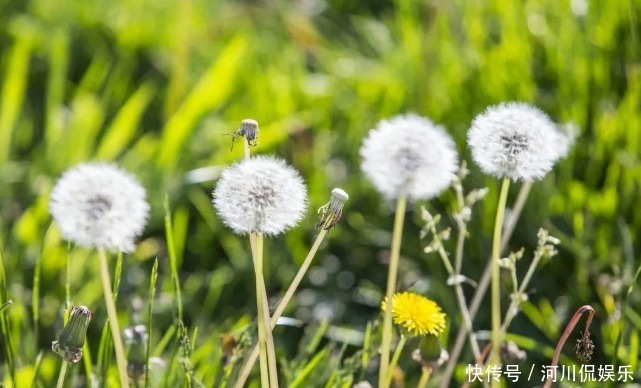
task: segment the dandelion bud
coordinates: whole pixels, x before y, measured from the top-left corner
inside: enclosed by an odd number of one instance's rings
[[[51,194],[50,211],[59,226],[62,236],[82,247],[99,247],[127,252],[133,251],[135,247],[134,241],[142,233],[148,218],[149,206],[145,199],[146,193],[133,176],[114,165],[102,163],[79,164],[65,172],[56,184]]]
[[[569,145],[566,135],[561,133],[547,115],[537,108],[527,104],[511,102],[491,107],[474,119],[468,133],[468,142],[474,160],[484,173],[501,178],[506,177],[514,180],[531,181],[540,180],[551,170],[555,162],[567,153]]]
[[[246,119],[241,122],[240,128],[236,132],[232,134],[232,139],[234,139],[237,137],[244,137],[246,140],[248,145],[253,146],[258,145],[258,132],[259,130],[257,121],[252,119]],[[233,146],[233,140],[232,141],[232,148]]]
[[[375,129],[371,130],[363,142],[360,151],[362,159],[361,169],[381,194],[389,199],[395,199],[405,194],[410,200],[428,199],[434,197],[451,185],[457,171],[458,156],[453,141],[443,128],[422,117],[410,114],[381,121]]]
[[[323,227],[323,229],[328,230],[335,226],[342,216],[342,211],[345,203],[349,198],[348,194],[340,188],[334,188],[331,193],[330,202],[318,209],[319,216],[319,220],[316,226],[318,228]]]
[[[133,327],[127,328],[123,331],[124,342],[128,345],[128,360],[127,371],[130,377],[136,379],[142,378],[146,371],[147,345],[148,335],[145,325],[137,325]]]
[[[64,361],[71,363],[76,363],[81,360],[83,354],[82,349],[85,341],[87,329],[93,314],[87,307],[82,306],[72,308],[69,319],[59,336],[57,341],[52,341],[52,350],[56,353],[61,356]]]
[[[307,191],[304,183],[298,172],[283,161],[273,157],[258,156],[237,163],[226,169],[222,174],[213,192],[213,204],[218,214],[226,225],[238,234],[244,234],[256,232],[271,235],[277,235],[296,225],[303,215],[307,205],[306,197]]]

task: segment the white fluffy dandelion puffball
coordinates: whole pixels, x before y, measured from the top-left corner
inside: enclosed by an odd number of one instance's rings
[[[147,222],[149,211],[145,190],[132,175],[114,165],[105,163],[88,163],[78,165],[65,172],[57,182],[51,194],[49,207],[52,215],[58,224],[63,238],[83,247],[99,247],[131,253],[135,247],[135,239],[140,236]]]
[[[412,114],[408,114],[381,121],[368,135],[364,140],[360,150],[362,160],[361,169],[382,195],[389,199],[395,199],[404,193],[410,200],[428,199],[437,195],[451,184],[457,169],[458,158],[454,142],[441,126],[437,126],[428,119]]]
[[[500,178],[507,177],[512,180],[533,181],[542,179],[552,168],[556,161],[567,154],[570,143],[564,134],[558,130],[556,126],[547,115],[537,108],[524,103],[511,102],[490,107],[474,119],[468,133],[468,142],[474,160],[483,172]]]
[[[222,174],[213,192],[213,205],[226,226],[240,235],[255,232],[270,235],[277,235],[294,226],[300,221],[307,206],[306,187],[299,173],[280,159],[267,156],[258,156],[239,162],[226,169]]]

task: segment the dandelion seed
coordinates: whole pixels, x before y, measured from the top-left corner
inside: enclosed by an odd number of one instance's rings
[[[59,336],[57,341],[52,341],[52,350],[63,358],[64,361],[71,363],[76,363],[81,360],[83,354],[82,350],[85,341],[87,328],[93,315],[91,311],[85,306],[73,307],[68,321]]]
[[[392,302],[392,314],[394,322],[412,335],[417,336],[424,336],[428,334],[438,336],[442,333],[446,325],[445,319],[446,315],[437,303],[425,297],[409,292],[395,293]],[[387,297],[382,303],[382,309],[384,312],[387,308]]]
[[[437,195],[451,184],[457,173],[458,156],[453,141],[443,128],[420,116],[410,114],[381,121],[375,129],[371,130],[361,146],[360,153],[362,160],[361,169],[382,195],[389,199],[394,199],[405,193],[411,200],[428,199]]]
[[[133,176],[112,164],[100,163],[89,163],[78,165],[65,172],[56,184],[51,194],[50,211],[59,226],[63,237],[82,247],[102,247],[110,250],[133,251],[135,247],[134,241],[142,233],[148,218],[149,206],[145,199],[146,195],[145,191]]]
[[[468,142],[474,160],[485,173],[496,176],[500,178],[507,177],[513,180],[533,181],[542,179],[552,168],[555,162],[566,154],[571,144],[568,137],[561,133],[547,115],[538,109],[527,104],[511,102],[491,107],[475,118],[468,133]]]
[[[298,172],[286,164],[283,160],[271,157],[259,156],[237,163],[224,171],[213,192],[213,204],[224,223],[236,233],[243,234],[257,232],[269,235],[277,235],[296,225],[302,217],[307,205],[306,196],[307,191],[304,183]]]

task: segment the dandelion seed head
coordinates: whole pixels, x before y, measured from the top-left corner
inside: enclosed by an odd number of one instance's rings
[[[537,108],[527,104],[512,102],[490,107],[474,119],[468,133],[468,143],[471,149],[473,159],[479,166],[483,172],[500,178],[507,177],[513,180],[531,181],[540,180],[550,171],[557,160],[567,154],[571,144],[569,138],[560,131],[547,115]]]
[[[140,236],[147,222],[149,211],[149,206],[145,198],[146,192],[132,175],[114,165],[105,163],[88,163],[78,165],[65,172],[57,182],[51,194],[49,208],[60,229],[63,238],[83,247],[101,247],[111,250],[130,252],[135,249],[135,239]]]
[[[213,192],[213,205],[225,224],[235,232],[241,234],[257,232],[269,235],[277,235],[296,225],[302,217],[307,205],[306,195],[307,191],[303,180],[298,172],[283,161],[273,157],[257,156],[233,165],[224,171]]]
[[[406,331],[415,336],[421,336],[430,335],[439,336],[446,327],[445,315],[437,303],[425,297],[409,292],[395,293],[392,302],[392,315],[394,323],[400,326]],[[386,297],[381,306],[384,312],[387,308],[387,299]]]
[[[403,193],[413,200],[428,199],[437,195],[451,184],[457,172],[458,157],[453,140],[445,131],[443,127],[434,124],[429,119],[412,114],[408,114],[381,121],[368,135],[364,140],[360,150],[362,160],[361,169],[382,195],[389,199],[396,199]]]

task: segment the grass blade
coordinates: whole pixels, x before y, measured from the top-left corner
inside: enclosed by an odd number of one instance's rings
[[[179,322],[182,322],[183,314],[182,299],[181,295],[180,282],[178,274],[176,253],[175,249],[173,228],[169,206],[168,197],[165,196],[164,204],[165,214],[165,226],[167,245],[169,257],[171,275],[174,285],[175,298],[177,302],[178,318]]]
[[[149,388],[149,378],[150,374],[149,367],[149,362],[151,351],[152,324],[153,308],[153,302],[155,297],[156,287],[156,283],[158,275],[158,261],[159,260],[155,259],[152,269],[150,278],[149,293],[148,315],[147,332],[148,336],[147,338],[145,374],[145,388]]]

